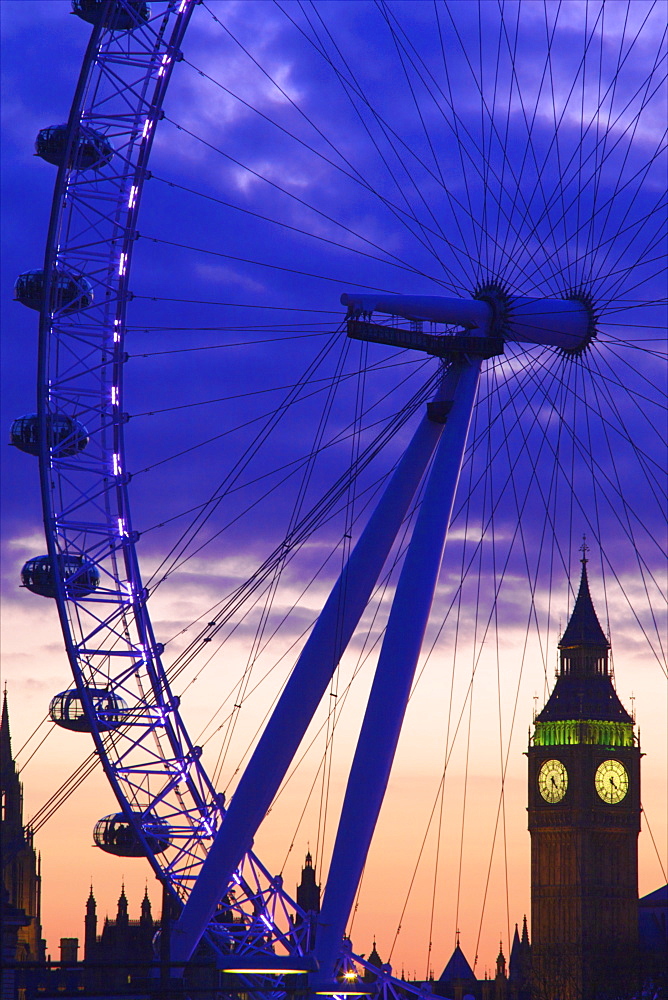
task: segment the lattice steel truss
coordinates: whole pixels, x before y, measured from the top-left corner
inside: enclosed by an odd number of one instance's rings
[[[152,4],[151,17],[130,31],[108,30],[103,14],[91,34],[69,117],[67,142],[56,182],[44,266],[44,299],[41,313],[38,393],[41,481],[49,559],[54,568],[70,556],[81,557],[82,573],[94,567],[100,575],[99,586],[87,593],[79,575],[52,574],[54,590],[75,682],[101,759],[124,814],[156,872],[178,900],[187,896],[223,814],[222,804],[187,733],[161,661],[162,647],[153,632],[138,563],[128,501],[124,444],[123,379],[126,306],[131,297],[128,282],[138,214],[150,151],[168,83],[196,0]],[[261,944],[271,950],[279,942],[288,950],[300,949],[308,924],[297,906],[255,856],[249,855],[234,878],[237,884],[224,906],[234,919],[214,929],[224,951]],[[83,126],[104,135],[115,151],[109,162],[91,170],[72,167],[74,148]],[[93,303],[78,309],[65,308],[56,295],[54,272],[84,275],[93,287]],[[55,414],[64,414],[84,425],[90,438],[86,449],[76,455],[47,433]],[[107,690],[125,703],[121,725],[108,730],[97,716],[93,691]]]

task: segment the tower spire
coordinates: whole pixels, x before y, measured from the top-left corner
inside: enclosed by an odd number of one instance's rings
[[[22,785],[12,753],[8,706],[7,690],[5,685],[0,726],[0,787],[5,805],[1,817],[3,829],[2,834],[3,850],[7,857],[13,857],[24,842],[29,844],[29,839],[24,831],[23,814],[23,796]]]
[[[581,547],[582,556],[581,561],[582,568],[578,594],[569,621],[559,644],[559,649],[563,650],[576,647],[594,647],[609,650],[610,644],[598,620],[593,604],[589,588],[587,569],[588,560],[585,554],[589,549],[584,541]]]
[[[146,884],[141,906],[141,915],[140,919],[142,923],[152,923],[152,912],[150,900],[148,894],[148,889]]]
[[[5,765],[12,759],[10,730],[9,723],[7,697],[7,688],[5,682],[3,696],[2,714],[0,725],[0,756]]]
[[[86,905],[84,948],[84,959],[87,961],[93,961],[95,957],[96,946],[97,942],[97,925],[96,902],[94,895],[92,880],[91,879],[90,891]]]
[[[591,720],[632,724],[633,720],[623,707],[616,693],[608,667],[610,644],[598,620],[590,593],[587,571],[586,542],[583,542],[579,591],[569,621],[558,645],[560,660],[557,682],[547,703],[534,721],[538,727],[547,722]]]
[[[127,923],[128,919],[128,901],[125,892],[124,881],[122,884],[121,894],[118,899],[117,924],[123,923]]]
[[[7,692],[5,684],[0,724],[0,796],[3,806],[0,812],[0,841],[2,848],[4,884],[7,888],[7,905],[18,910],[25,918],[18,928],[18,945],[23,961],[38,962],[44,959],[44,944],[41,934],[41,881],[40,860],[33,846],[33,831],[23,822],[23,788],[12,753]]]

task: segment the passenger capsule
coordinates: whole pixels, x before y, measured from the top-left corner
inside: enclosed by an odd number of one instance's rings
[[[123,31],[132,30],[149,20],[150,14],[150,5],[144,0],[126,0],[123,5],[117,1],[109,5],[108,13],[104,20],[104,27],[114,30]],[[104,16],[107,5],[107,0],[72,0],[72,12],[90,24],[96,25]]]
[[[77,454],[87,447],[89,437],[87,429],[78,421],[64,414],[47,414],[49,447],[56,457],[69,457]],[[14,420],[11,426],[10,437],[10,444],[23,452],[33,455],[39,455],[39,420],[37,414],[27,414]]]
[[[51,290],[53,310],[69,313],[88,307],[93,303],[93,289],[89,281],[82,275],[58,269],[54,273]],[[22,274],[17,278],[14,288],[14,299],[35,310],[41,310],[44,295],[45,277],[43,269],[36,269]]]
[[[83,556],[61,554],[58,560],[60,573],[65,585],[66,597],[79,599],[93,593],[100,584],[100,574],[94,564],[85,560]],[[33,593],[46,597],[56,597],[56,590],[52,562],[47,554],[27,561],[21,571],[22,585]]]
[[[61,727],[70,731],[91,733],[93,729],[85,712],[80,695],[76,689],[62,691],[52,699],[49,708],[49,714],[52,721]],[[127,718],[128,704],[114,692],[104,689],[89,688],[88,691],[97,722],[97,731],[107,731],[115,729],[122,725]]]
[[[103,817],[96,823],[93,834],[95,845],[108,853],[123,857],[144,857],[146,852],[133,827],[128,821],[124,813],[120,812]],[[170,845],[169,829],[166,823],[157,817],[140,813],[132,813],[138,820],[146,839],[149,850],[154,854],[164,853]]]
[[[80,171],[92,169],[98,170],[110,162],[114,154],[113,148],[104,135],[89,127],[79,126],[72,146],[71,157],[69,166]],[[59,166],[63,163],[67,147],[68,129],[66,123],[41,129],[37,136],[35,143],[36,154],[49,163]]]

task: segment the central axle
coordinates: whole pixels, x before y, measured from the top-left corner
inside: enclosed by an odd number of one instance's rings
[[[424,320],[479,331],[484,337],[501,338],[505,341],[556,347],[568,352],[579,352],[586,348],[595,334],[595,321],[592,310],[585,296],[562,299],[537,299],[508,295],[496,286],[492,285],[480,289],[476,298],[462,299],[437,296],[405,296],[401,295],[344,293],[339,301],[347,307],[351,317],[370,316],[374,311],[419,322]],[[421,348],[417,342],[400,345]]]

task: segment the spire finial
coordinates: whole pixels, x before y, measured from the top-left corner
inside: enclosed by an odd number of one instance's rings
[[[594,608],[590,592],[587,570],[587,558],[585,554],[589,549],[583,535],[583,543],[580,549],[582,554],[581,565],[581,575],[579,589],[568,623],[559,643],[559,648],[563,650],[567,647],[595,646],[599,648],[610,649],[610,644],[601,627]]]
[[[11,745],[7,691],[7,685],[5,681],[0,726],[0,740],[2,744],[2,758],[4,766],[8,766],[9,762],[13,761]]]

